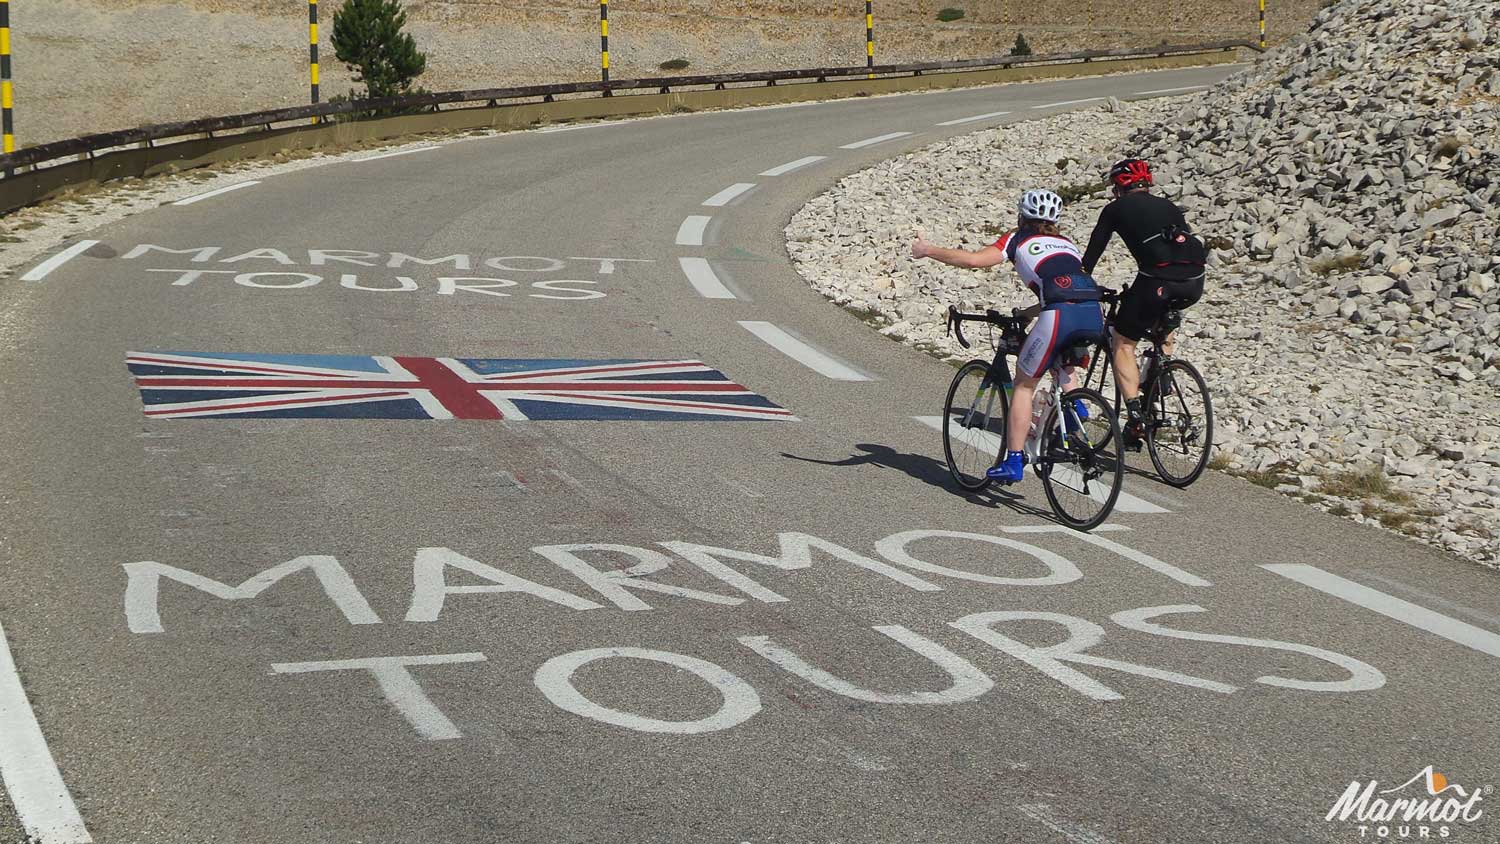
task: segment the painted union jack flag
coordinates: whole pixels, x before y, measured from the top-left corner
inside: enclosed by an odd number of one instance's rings
[[[791,413],[699,361],[462,359],[410,357],[130,352],[126,363],[135,377],[148,418],[354,418],[536,420],[796,420]]]

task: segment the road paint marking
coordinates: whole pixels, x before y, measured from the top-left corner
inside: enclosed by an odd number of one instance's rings
[[[1143,96],[1147,95],[1171,93],[1205,89],[1209,88],[1209,85],[1195,85],[1174,88],[1158,89],[1136,92],[1128,96]]]
[[[1393,589],[1443,607],[1454,612],[1500,628],[1500,617],[1456,603],[1420,589],[1366,570],[1357,570],[1355,573],[1372,580],[1376,580]]]
[[[259,180],[253,180],[235,184],[173,202],[174,206],[187,206],[214,197],[260,184]]]
[[[1161,514],[1173,512],[1166,508],[1125,491],[1123,485],[1114,507],[1115,511],[1124,513]],[[988,452],[997,456],[1003,444],[999,437],[989,431],[970,431],[973,441],[985,448]],[[943,425],[943,416],[914,416],[913,419],[941,433]],[[1102,502],[1104,492],[1091,493],[1091,497]],[[1068,484],[1068,480],[1064,478],[1063,483]]]
[[[605,121],[574,125],[543,128],[535,131],[542,134],[572,131],[584,129],[589,129],[622,124],[637,121],[626,120],[622,121]]]
[[[870,377],[810,345],[771,323],[760,321],[739,321],[741,326],[774,348],[812,370],[831,379],[846,381],[871,381]]]
[[[42,280],[59,267],[98,244],[99,240],[82,240],[46,260],[21,276],[21,281],[33,282]]]
[[[703,202],[702,205],[709,207],[722,207],[746,192],[756,187],[755,183],[736,183],[721,191]]]
[[[684,257],[679,259],[680,265],[688,280],[702,297],[712,299],[734,299],[738,298],[719,279],[706,259],[699,257]]]
[[[937,126],[952,126],[981,121],[1010,114],[1013,112],[1007,111],[994,112],[966,117],[938,123]]]
[[[84,844],[92,839],[63,780],[27,698],[9,648],[4,628],[0,625],[0,777],[26,833],[42,844]]]
[[[812,164],[825,160],[828,156],[815,156],[801,158],[778,166],[762,172],[757,175],[771,177],[784,175]]]
[[[1267,564],[1260,567],[1272,572],[1356,605],[1494,657],[1500,658],[1500,635],[1371,588],[1310,565],[1298,564]]]
[[[1056,102],[1033,106],[1030,108],[1037,109],[1044,109],[1104,100],[1104,97],[1093,97],[1080,99]]]
[[[1070,844],[1115,844],[1112,840],[1095,832],[1089,828],[1059,820],[1048,804],[1030,804],[1017,806],[1017,811],[1065,838]]]
[[[699,734],[727,729],[745,722],[762,710],[761,699],[752,686],[741,678],[711,662],[678,653],[629,647],[615,647],[577,651],[550,659],[537,670],[533,679],[537,688],[556,706],[581,717],[642,732],[677,734]],[[572,676],[580,669],[596,660],[622,658],[658,662],[690,672],[719,692],[722,698],[720,709],[708,716],[694,721],[665,721],[606,707],[585,697],[572,683]]]
[[[842,145],[841,149],[853,150],[867,147],[886,142],[887,141],[912,135],[914,133],[908,132],[894,132],[855,142],[850,144]]]
[[[684,219],[676,235],[675,244],[681,246],[702,246],[704,242],[705,229],[712,220],[711,216],[691,215]]]
[[[290,674],[352,670],[366,670],[374,677],[384,697],[423,738],[430,740],[446,740],[462,738],[462,734],[449,718],[431,701],[408,669],[409,666],[475,662],[483,662],[488,659],[480,652],[423,656],[383,657],[329,661],[272,664],[273,674]]]
[[[395,157],[436,150],[442,148],[438,145],[434,145],[368,156],[354,160],[358,162],[362,162],[371,161]]]
[[[1025,534],[1052,533],[1061,534],[1103,548],[1185,585],[1197,587],[1212,587],[1211,581],[1134,549],[1099,535],[1103,532],[1128,531],[1128,527],[1107,522],[1088,533],[1076,531],[1061,525],[1026,525],[1000,528],[1002,532]]]
[[[795,653],[780,645],[767,636],[742,636],[737,639],[743,645],[784,670],[826,691],[861,702],[903,705],[951,705],[975,699],[994,688],[993,680],[970,662],[939,644],[899,625],[887,625],[872,628],[925,659],[950,676],[950,687],[941,691],[887,692],[863,688],[810,664]]]

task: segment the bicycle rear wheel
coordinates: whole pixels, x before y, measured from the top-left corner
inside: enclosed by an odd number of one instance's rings
[[[992,483],[985,472],[1003,459],[1009,401],[1006,389],[988,380],[989,362],[974,359],[962,366],[951,383],[944,403],[942,432],[945,455],[950,473],[956,483],[965,490],[980,491]]]
[[[1200,476],[1210,459],[1213,439],[1213,414],[1211,400],[1206,383],[1194,366],[1183,360],[1172,360],[1163,366],[1152,385],[1146,403],[1147,413],[1146,436],[1149,453],[1158,474],[1165,483],[1179,488],[1189,486]]]
[[[1049,416],[1037,466],[1047,498],[1059,520],[1077,530],[1088,531],[1102,523],[1111,513],[1123,483],[1124,464],[1119,455],[1119,428],[1111,405],[1094,389],[1076,389],[1064,395],[1060,410],[1064,415],[1066,433],[1058,431],[1055,418]]]

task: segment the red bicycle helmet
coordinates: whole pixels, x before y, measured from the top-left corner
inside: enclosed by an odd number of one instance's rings
[[[1111,167],[1107,180],[1112,186],[1127,190],[1141,185],[1150,186],[1154,183],[1149,163],[1143,159],[1129,158],[1118,162]]]

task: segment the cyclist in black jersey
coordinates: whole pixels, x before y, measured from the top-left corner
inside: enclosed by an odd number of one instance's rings
[[[1138,343],[1169,310],[1186,308],[1202,296],[1204,279],[1201,267],[1161,266],[1150,257],[1147,244],[1170,228],[1188,230],[1182,210],[1171,201],[1149,191],[1154,182],[1148,162],[1133,158],[1117,162],[1106,177],[1115,199],[1104,208],[1093,231],[1082,261],[1083,272],[1091,274],[1112,237],[1118,233],[1138,263],[1138,276],[1122,293],[1114,327],[1113,358],[1116,380],[1126,404],[1125,446],[1138,450],[1143,434],[1142,412],[1136,356]],[[1163,350],[1169,354],[1173,344],[1170,335]]]

